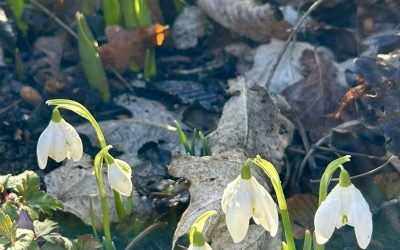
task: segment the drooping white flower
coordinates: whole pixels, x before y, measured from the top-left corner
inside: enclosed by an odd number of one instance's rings
[[[372,215],[370,211],[369,206],[359,190],[351,183],[346,186],[339,185],[341,184],[336,185],[321,204],[317,211],[314,219],[316,240],[318,244],[324,244],[329,240],[333,233],[335,228],[339,228],[346,224],[354,227],[358,244],[363,250],[367,247],[371,239],[372,231],[373,227],[372,222]]]
[[[253,176],[245,180],[241,175],[231,182],[224,191],[221,202],[222,209],[226,215],[226,222],[229,232],[235,243],[241,242],[244,238],[247,232],[249,224],[249,219],[252,217],[257,224],[261,224],[264,229],[270,232],[271,236],[275,236],[278,229],[278,214],[276,205],[271,196],[264,187],[261,186]]]
[[[114,163],[113,161],[108,167],[108,178],[111,188],[126,196],[130,196],[132,191],[132,185],[131,176],[132,172],[130,167],[127,163],[123,161],[118,159],[114,159]]]
[[[59,162],[63,161],[66,158],[71,159],[74,161],[79,161],[82,157],[83,152],[83,148],[81,139],[75,129],[60,116],[58,111],[53,111],[53,117],[48,126],[42,133],[39,138],[37,146],[37,154],[38,164],[41,169],[43,169],[47,166],[48,157],[50,157],[56,161]]]

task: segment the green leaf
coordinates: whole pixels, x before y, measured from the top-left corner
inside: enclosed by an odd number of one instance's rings
[[[191,155],[191,151],[188,143],[187,138],[182,129],[178,121],[175,120],[174,123],[181,141],[182,145],[183,145],[187,154]]]
[[[156,63],[155,50],[153,49],[146,49],[144,65],[143,73],[145,79],[149,79],[151,77],[156,75],[157,73],[157,67]]]
[[[9,5],[10,5],[14,15],[15,24],[16,24],[18,28],[22,33],[25,38],[27,37],[28,26],[22,19],[23,14],[24,10],[24,0],[8,0]]]
[[[12,189],[13,191],[17,191],[17,186],[22,184],[24,179],[26,179],[27,176],[31,176],[33,178],[37,178],[40,180],[39,176],[34,172],[32,171],[24,171],[24,172],[18,175],[10,176],[6,184],[6,188],[8,189]]]
[[[107,27],[120,24],[121,16],[121,11],[120,7],[119,2],[118,0],[103,0],[103,11],[106,27]]]
[[[13,221],[17,220],[19,216],[18,213],[17,207],[15,202],[9,201],[5,203],[1,209],[1,211],[2,211],[9,216],[10,216],[11,220]]]
[[[6,248],[6,246],[10,244],[10,242],[6,237],[0,236],[0,250],[2,250]]]
[[[132,29],[136,26],[138,26],[134,6],[134,1],[136,0],[120,0],[120,3],[122,15],[123,24],[126,29]]]
[[[102,96],[104,103],[110,99],[110,94],[109,85],[106,74],[97,49],[97,43],[94,38],[84,17],[79,11],[76,15],[77,26],[78,32],[78,44],[80,56],[82,63],[83,69],[88,82],[92,87],[100,92]]]
[[[57,223],[48,219],[46,219],[42,222],[41,222],[37,220],[33,222],[35,235],[37,237],[43,237],[58,229],[58,227],[59,227]]]
[[[144,26],[152,24],[150,11],[147,2],[147,0],[134,0],[134,10],[136,15],[136,19],[139,26]]]
[[[74,241],[74,245],[72,249],[75,250],[79,250],[94,249],[92,250],[98,249],[102,249],[102,244],[97,240],[91,236],[89,235],[81,235],[83,236],[79,236],[77,240]]]
[[[304,241],[303,250],[311,250],[312,248],[312,238],[311,234],[309,230],[306,230],[305,233]]]
[[[16,233],[16,223],[11,220],[10,216],[9,216],[2,211],[0,211],[0,235],[4,236],[5,237],[12,243],[16,241],[17,240]]]
[[[201,155],[199,156],[207,156],[211,155],[211,154],[208,144],[204,135],[200,130],[199,132],[199,138],[202,146],[201,151]]]
[[[11,175],[12,174],[7,174],[9,175],[1,175],[0,178],[0,194],[2,194],[6,188],[6,184],[8,180]]]
[[[39,190],[40,178],[36,175],[27,174],[25,178],[23,179],[21,184],[17,184],[17,191],[21,198],[21,202],[25,205],[36,210],[47,214],[51,214],[53,210],[59,210],[63,209],[63,204],[58,200],[48,195],[43,191]]]

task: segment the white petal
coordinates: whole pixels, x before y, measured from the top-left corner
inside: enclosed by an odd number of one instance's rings
[[[338,215],[336,223],[336,228],[340,229],[339,228],[345,225],[349,225],[352,226],[354,225],[351,216],[349,216],[351,204],[351,195],[349,187],[342,187],[339,185],[337,185],[332,192],[334,191],[336,192],[335,196],[340,197],[341,203],[337,205],[340,207],[339,217]]]
[[[250,195],[249,190],[251,190],[251,185],[249,181],[240,179],[238,182],[237,188],[234,190],[229,200],[227,200],[226,211],[226,223],[230,234],[234,242],[238,243],[242,241],[246,235],[248,229],[249,223],[249,219],[251,218],[252,214],[251,199]]]
[[[110,165],[108,169],[108,178],[111,188],[126,196],[130,196],[132,189],[131,175],[125,170],[124,169],[125,165],[129,165],[121,160],[115,159],[115,162]]]
[[[59,162],[63,161],[66,157],[67,152],[65,136],[60,122],[55,122],[51,121],[50,123],[53,123],[53,130],[52,141],[50,146],[49,155],[52,158],[56,161]]]
[[[38,164],[41,169],[45,168],[47,164],[49,154],[49,150],[51,146],[52,137],[53,133],[53,127],[51,123],[51,121],[49,124],[39,137],[37,147],[37,154]]]
[[[318,244],[325,244],[329,240],[332,235],[334,231],[337,220],[340,215],[341,203],[340,191],[340,187],[338,184],[328,195],[317,210],[315,216],[314,221],[316,240]]]
[[[203,246],[196,246],[190,245],[188,249],[189,250],[212,250],[212,249],[208,243],[204,243],[206,244]]]
[[[231,199],[235,192],[239,184],[240,184],[241,176],[238,176],[237,178],[228,184],[223,193],[221,200],[221,207],[224,213],[226,213],[226,208],[227,210],[228,203]]]
[[[351,199],[351,206],[349,216],[354,222],[354,227],[357,240],[359,246],[363,249],[367,248],[370,242],[373,228],[372,221],[372,214],[370,211],[369,206],[359,190],[352,184],[350,187]]]
[[[275,236],[278,230],[279,224],[278,212],[276,205],[271,196],[265,188],[259,184],[255,178],[251,177],[250,181],[252,182],[253,190],[253,218],[256,223],[262,225],[264,229],[270,232],[271,236]]]
[[[68,123],[63,119],[59,122],[61,123],[61,127],[63,131],[66,140],[67,146],[67,158],[70,159],[72,158],[73,161],[78,161],[82,158],[83,152],[83,147],[81,139],[76,131],[73,127],[73,126]]]

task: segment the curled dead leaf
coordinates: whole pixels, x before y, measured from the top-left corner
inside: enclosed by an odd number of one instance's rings
[[[144,67],[145,55],[146,50],[155,47],[156,45],[160,46],[163,42],[167,34],[168,26],[163,26],[159,24],[155,24],[155,25],[143,27],[138,27],[131,30],[127,30],[120,26],[114,26],[106,28],[106,36],[109,42],[99,47],[99,54],[104,66],[109,69],[112,68],[119,72],[123,72],[128,69],[133,61],[141,67]]]
[[[278,10],[273,8],[270,4],[265,4],[261,5],[256,2],[258,1],[250,0],[197,0],[197,4],[212,18],[221,25],[238,34],[249,38],[259,42],[268,42],[272,37],[281,39],[285,39],[288,37],[290,30],[290,26],[288,22],[284,21],[279,21],[276,17],[280,14],[277,14]]]

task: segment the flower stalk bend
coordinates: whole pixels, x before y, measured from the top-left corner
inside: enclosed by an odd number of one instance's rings
[[[253,163],[260,167],[267,175],[270,179],[273,187],[276,194],[277,199],[279,208],[281,213],[283,228],[284,230],[287,247],[288,250],[294,250],[296,249],[292,230],[291,223],[288,211],[285,196],[281,184],[280,178],[278,173],[272,163],[268,161],[263,159],[259,155],[253,159]]]

